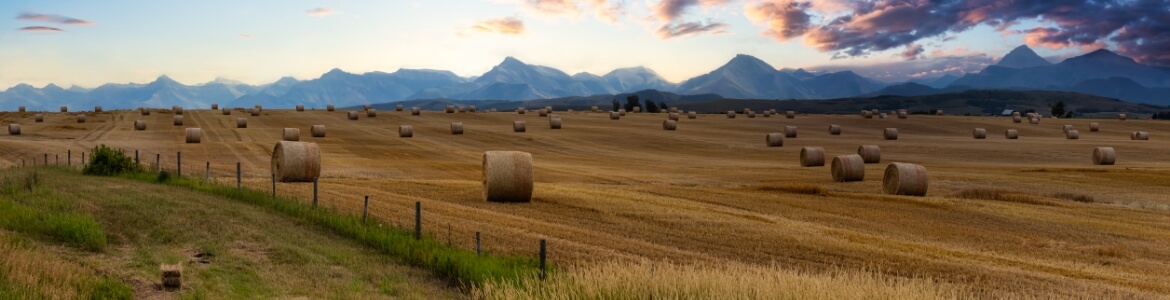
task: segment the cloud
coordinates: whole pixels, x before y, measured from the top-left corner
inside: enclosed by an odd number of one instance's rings
[[[592,11],[598,19],[610,23],[616,23],[619,17],[625,14],[625,1],[597,0],[520,0],[521,4],[526,8],[539,14],[555,16],[565,16],[578,17],[586,11]]]
[[[240,33],[236,35],[240,38],[248,39],[252,39],[254,38],[252,35],[243,33]]]
[[[66,31],[60,28],[44,26],[29,26],[27,27],[23,27],[18,29],[18,30],[25,31],[52,31],[62,32]]]
[[[1044,0],[862,0],[849,2],[833,0],[798,1],[790,0],[746,0],[745,11],[754,22],[763,25],[765,34],[781,41],[803,36],[804,43],[824,52],[833,52],[836,57],[855,57],[914,44],[920,41],[966,31],[978,25],[986,25],[1004,34],[1023,34],[1028,45],[1055,48],[1079,47],[1084,48],[1103,47],[1107,41],[1115,44],[1119,52],[1143,62],[1159,65],[1170,65],[1170,14],[1170,0],[1098,0],[1092,1]],[[1035,21],[1043,25],[1034,28],[1015,30],[1022,21]],[[660,14],[681,11],[673,8],[660,10]],[[702,0],[680,1],[671,3],[693,4]]]
[[[994,62],[994,58],[982,53],[976,53],[964,50],[954,51],[934,50],[931,55],[919,56],[917,60],[861,65],[851,63],[842,65],[820,66],[805,68],[811,71],[833,72],[850,70],[866,77],[887,82],[901,82],[913,79],[933,78],[945,75],[961,76],[967,73],[978,72]]]
[[[337,13],[337,12],[329,8],[323,7],[319,7],[310,10],[306,10],[306,14],[310,16],[318,17],[322,17],[332,15]]]
[[[486,33],[491,33],[509,35],[517,35],[525,32],[525,27],[523,21],[512,17],[508,17],[504,18],[494,19],[481,21],[471,26],[470,28],[475,31]]]
[[[681,36],[690,35],[695,35],[705,33],[717,34],[726,32],[727,24],[707,21],[707,23],[699,22],[685,22],[674,24],[663,24],[656,32],[659,37],[663,39],[668,39]]]
[[[707,8],[729,3],[731,0],[662,0],[655,4],[652,8],[654,15],[663,21],[670,22],[675,21],[685,14],[686,9],[696,6]]]
[[[917,60],[924,51],[923,46],[919,44],[912,44],[906,47],[906,48],[900,55],[903,59],[908,60]]]
[[[45,22],[68,25],[91,25],[95,24],[94,22],[53,14],[42,14],[30,12],[26,12],[19,15],[14,19],[20,20]]]

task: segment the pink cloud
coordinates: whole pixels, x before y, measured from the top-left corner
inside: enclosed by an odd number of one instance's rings
[[[323,7],[319,7],[310,10],[306,10],[306,14],[310,16],[318,17],[322,17],[332,15],[337,13],[337,12],[329,8]]]
[[[493,19],[481,21],[471,26],[472,30],[485,33],[491,33],[507,35],[518,35],[525,32],[525,27],[523,21],[512,17],[508,17],[506,18]]]
[[[54,23],[68,25],[91,25],[95,24],[94,22],[53,14],[42,14],[30,12],[25,12],[16,17],[17,20],[34,21]]]

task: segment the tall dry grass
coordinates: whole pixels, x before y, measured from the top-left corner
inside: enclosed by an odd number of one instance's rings
[[[131,291],[129,287],[115,280],[99,277],[91,270],[79,264],[56,258],[49,252],[34,246],[27,245],[19,240],[8,240],[4,231],[0,231],[0,299],[129,299]]]
[[[936,283],[926,279],[915,279],[884,276],[873,272],[837,270],[826,273],[809,273],[785,269],[777,265],[759,266],[734,263],[717,265],[689,265],[644,261],[630,263],[614,261],[569,269],[552,275],[546,280],[528,277],[518,282],[491,281],[472,291],[472,299],[937,299],[974,298],[971,294],[949,285]]]

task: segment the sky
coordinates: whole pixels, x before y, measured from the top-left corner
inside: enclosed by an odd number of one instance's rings
[[[1105,47],[1151,65],[1170,66],[1170,0],[879,0],[867,1],[821,0],[495,0],[436,1],[410,0],[210,0],[192,1],[120,0],[98,1],[74,0],[0,1],[0,90],[19,84],[95,87],[105,83],[147,83],[164,74],[188,86],[226,78],[250,84],[271,83],[284,76],[314,80],[335,67],[353,73],[416,68],[449,70],[461,76],[478,76],[510,55],[529,64],[552,66],[570,74],[585,72],[602,75],[616,68],[639,66],[649,67],[675,83],[709,72],[739,54],[753,55],[778,68],[803,68],[823,71],[854,70],[865,76],[889,82],[978,71],[1017,46],[1027,44],[1052,62]]]

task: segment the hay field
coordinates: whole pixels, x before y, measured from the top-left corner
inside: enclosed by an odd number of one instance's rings
[[[679,120],[677,132],[661,130],[667,114],[630,114],[614,122],[607,113],[559,112],[564,129],[552,130],[538,114],[423,112],[421,116],[383,110],[374,118],[346,119],[346,112],[267,110],[258,118],[236,109],[227,117],[219,111],[185,110],[186,126],[171,126],[172,113],[160,110],[143,117],[136,110],[90,114],[87,123],[78,124],[72,114],[48,113],[44,123],[33,123],[33,114],[1,113],[0,122],[23,124],[22,136],[2,136],[0,165],[17,165],[49,153],[49,164],[72,148],[76,165],[80,152],[100,143],[129,150],[140,149],[144,165],[160,154],[165,168],[174,169],[175,152],[181,151],[185,176],[204,176],[205,162],[211,162],[213,181],[234,185],[235,164],[240,161],[248,187],[269,190],[269,155],[285,127],[327,126],[326,138],[301,137],[320,144],[322,153],[321,205],[360,214],[362,196],[371,195],[371,215],[413,227],[414,201],[422,201],[424,232],[463,248],[474,248],[474,232],[484,233],[484,248],[493,253],[535,255],[539,238],[548,238],[550,261],[569,267],[646,259],[684,264],[724,264],[774,265],[806,272],[868,272],[938,281],[980,296],[1145,297],[1170,294],[1170,211],[1170,128],[1164,122],[1133,120],[1043,119],[1039,125],[1012,123],[1010,117],[912,116],[908,119],[864,119],[857,115],[800,115],[790,120],[781,116],[727,119],[722,113]],[[491,149],[532,152],[537,183],[532,204],[485,203],[481,192],[481,154]],[[864,182],[832,183],[828,167],[799,167],[800,146],[824,146],[827,162],[837,155],[853,154],[859,145],[880,145],[883,163],[867,165]],[[919,163],[929,170],[930,188],[927,198],[881,195],[881,176],[887,162]],[[1114,146],[1118,156],[1116,166],[1093,166],[1090,155],[1096,146]],[[765,134],[783,131],[784,126],[798,126],[798,138],[786,138],[783,147],[765,148]],[[312,184],[278,184],[278,192],[310,201]],[[184,127],[202,127],[202,144],[184,144]],[[1060,126],[1070,124],[1080,131],[1080,140],[1066,140]],[[398,125],[413,125],[414,138],[398,138]],[[1130,131],[1149,131],[1150,141],[1130,141]],[[898,127],[898,140],[882,140],[882,130]],[[464,122],[464,135],[450,135],[450,122]],[[513,120],[527,121],[527,133],[513,133]],[[987,140],[972,139],[971,129],[987,128]],[[1003,139],[1005,129],[1019,129],[1019,140]],[[133,131],[136,118],[148,121],[147,131]],[[247,129],[235,128],[236,117],[249,118]],[[842,126],[840,137],[828,134],[830,123]],[[1100,122],[1101,132],[1089,132],[1089,122]]]

